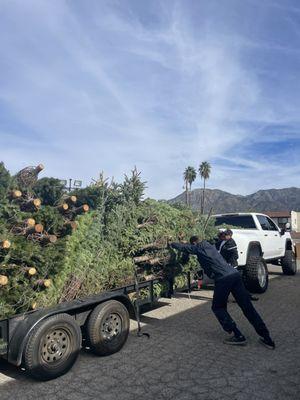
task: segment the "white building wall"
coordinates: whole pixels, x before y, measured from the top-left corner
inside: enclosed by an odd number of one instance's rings
[[[300,232],[300,212],[292,211],[291,212],[291,225],[292,231],[299,232]]]

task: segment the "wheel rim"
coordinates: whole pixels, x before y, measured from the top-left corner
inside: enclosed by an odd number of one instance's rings
[[[44,337],[42,341],[41,353],[41,357],[44,363],[50,364],[59,363],[63,361],[67,358],[70,353],[71,349],[71,337],[70,332],[62,328],[56,328],[58,329],[53,329],[47,333]]]
[[[264,265],[261,263],[259,263],[258,268],[258,279],[260,287],[264,288],[263,287],[265,286],[267,277],[266,271]]]
[[[107,316],[102,324],[101,328],[101,332],[105,340],[111,340],[118,336],[121,333],[122,329],[122,321],[121,317],[117,314],[116,313],[112,313],[108,315]]]

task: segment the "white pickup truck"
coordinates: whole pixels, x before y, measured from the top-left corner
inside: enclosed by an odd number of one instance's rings
[[[237,244],[239,257],[238,262],[239,270],[242,270],[244,281],[248,290],[252,292],[262,293],[266,291],[268,286],[268,274],[267,263],[280,265],[284,274],[289,275],[295,275],[297,271],[296,261],[290,234],[284,229],[280,229],[267,215],[256,213],[237,213],[233,214],[222,214],[214,215],[215,221],[215,225],[220,228],[224,227],[229,228],[233,231],[233,238]]]

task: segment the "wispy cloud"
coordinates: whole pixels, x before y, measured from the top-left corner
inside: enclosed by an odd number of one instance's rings
[[[0,43],[2,51],[0,85],[0,157],[13,170],[42,161],[46,164],[48,176],[85,178],[86,183],[101,170],[118,179],[135,165],[139,167],[148,183],[148,194],[160,198],[176,195],[182,189],[182,171],[189,164],[197,166],[202,160],[210,160],[214,166],[210,185],[234,192],[245,193],[268,186],[300,185],[297,153],[300,143],[296,141],[290,149],[289,140],[299,138],[299,54],[297,50],[299,39],[293,26],[289,31],[289,40],[284,35],[278,40],[276,26],[282,10],[275,6],[266,13],[264,7],[257,8],[258,1],[248,2],[245,8],[231,0],[226,6],[220,2],[164,1],[145,2],[133,1],[77,1],[5,1],[0,2]],[[280,142],[281,146],[271,155],[266,143]]]

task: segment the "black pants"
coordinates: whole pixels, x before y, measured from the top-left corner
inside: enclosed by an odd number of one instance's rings
[[[251,302],[250,296],[243,283],[240,273],[236,272],[221,279],[216,281],[212,306],[212,310],[225,331],[231,333],[235,329],[236,325],[227,310],[227,303],[230,292],[233,295],[237,303],[242,310],[245,316],[255,329],[259,336],[264,337],[269,337],[269,332],[265,324]]]

